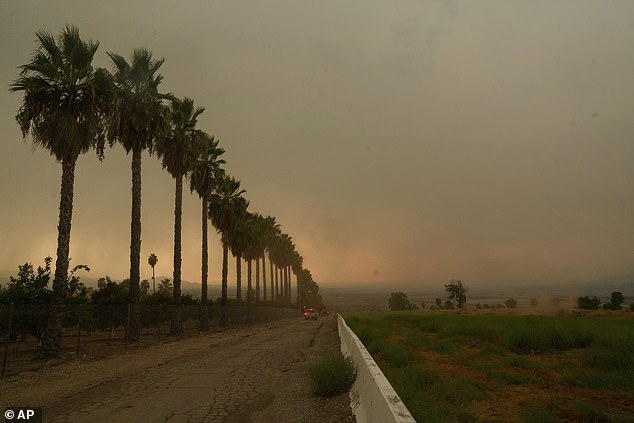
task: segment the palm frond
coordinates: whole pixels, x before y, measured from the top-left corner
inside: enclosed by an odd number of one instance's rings
[[[36,33],[37,45],[31,61],[21,66],[18,77],[10,86],[10,91],[24,91],[24,100],[16,117],[24,136],[31,133],[35,144],[40,145],[50,151],[58,160],[75,159],[77,155],[90,149],[103,134],[103,118],[108,99],[107,92],[103,91],[105,79],[98,75],[99,80],[95,83],[96,74],[92,66],[93,57],[100,43],[81,41],[77,27],[67,26],[57,38],[46,32],[42,31]]]

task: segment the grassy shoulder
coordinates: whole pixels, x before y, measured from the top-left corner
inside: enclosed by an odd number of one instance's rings
[[[348,313],[344,317],[382,369],[417,421],[503,421],[507,422],[560,421],[634,421],[634,320],[608,317],[542,316],[510,316],[495,314],[481,314],[471,315],[441,312]]]

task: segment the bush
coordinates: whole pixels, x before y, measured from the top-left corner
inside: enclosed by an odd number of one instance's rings
[[[328,354],[313,364],[310,369],[310,375],[312,390],[315,395],[322,397],[332,397],[349,391],[356,378],[357,370],[355,365],[350,357],[344,357],[339,353],[333,352]]]
[[[622,308],[622,304],[624,301],[624,297],[622,293],[620,292],[612,292],[611,297],[610,303],[607,303],[603,305],[603,309],[608,310],[619,310]]]
[[[599,308],[600,304],[600,300],[595,296],[592,297],[586,296],[582,297],[578,297],[577,302],[578,308],[582,309],[586,309],[595,310]]]
[[[415,310],[419,307],[409,301],[407,295],[403,292],[400,291],[396,292],[392,292],[388,302],[391,311],[410,310]]]
[[[517,300],[513,298],[510,298],[505,301],[506,308],[516,308],[518,303],[517,304]]]

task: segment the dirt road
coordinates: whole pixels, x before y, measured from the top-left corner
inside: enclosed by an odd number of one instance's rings
[[[290,319],[252,327],[202,335],[194,338],[127,352],[122,355],[94,361],[77,361],[51,367],[0,382],[0,407],[15,405],[44,407],[44,421],[49,422],[268,422],[354,422],[346,394],[332,399],[320,399],[312,396],[308,383],[308,370],[312,362],[327,351],[339,349],[335,317],[331,317],[317,321]]]

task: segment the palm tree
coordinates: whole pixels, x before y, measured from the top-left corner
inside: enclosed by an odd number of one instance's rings
[[[197,192],[201,199],[202,207],[202,232],[201,297],[201,304],[203,308],[201,315],[200,326],[201,330],[209,330],[208,307],[208,224],[209,196],[223,173],[223,171],[219,166],[225,162],[218,157],[223,154],[224,150],[218,147],[219,141],[202,132],[195,146],[195,158],[193,162],[190,179],[190,190]]]
[[[259,273],[259,260],[262,254],[263,248],[263,234],[262,223],[263,217],[255,212],[255,214],[247,213],[246,217],[245,228],[246,232],[244,240],[243,258],[247,261],[248,271],[248,293],[247,298],[250,303],[254,300],[259,303],[260,296]],[[254,259],[256,263],[255,289],[253,288],[252,279],[252,266]]]
[[[296,305],[302,310],[302,302],[300,286],[299,276],[302,270],[303,261],[303,257],[295,250],[293,250],[291,258],[291,268],[293,273],[296,277]]]
[[[255,285],[255,300],[258,304],[260,300],[260,258],[264,258],[265,244],[265,238],[267,227],[266,219],[258,213],[250,215],[250,223],[249,228],[250,234],[245,252],[245,257],[248,261],[249,271],[249,275],[251,272],[251,263],[254,259],[256,266]]]
[[[280,233],[275,236],[269,250],[269,257],[272,265],[275,269],[275,288],[273,297],[276,302],[281,302],[284,295],[283,278],[281,270],[283,258],[282,259],[283,251],[283,247],[282,234]]]
[[[64,313],[64,301],[67,289],[75,166],[79,155],[95,147],[102,159],[105,129],[104,123],[112,90],[111,82],[105,70],[92,68],[92,60],[99,46],[98,42],[81,40],[77,27],[67,26],[57,38],[46,32],[37,32],[37,48],[30,62],[21,66],[18,78],[10,86],[11,92],[24,91],[24,99],[16,117],[24,137],[31,133],[34,144],[47,149],[62,166],[56,264],[53,286],[54,296],[47,325],[42,335],[38,357],[58,357],[61,345],[62,321]]]
[[[321,296],[318,294],[319,288],[318,284],[313,280],[310,270],[306,269],[302,269],[300,273],[298,278],[303,291],[302,296],[305,305],[315,306],[322,305]]]
[[[156,290],[155,287],[155,266],[158,262],[158,260],[157,256],[153,253],[151,253],[148,259],[148,264],[152,267],[153,277],[152,275],[153,285],[153,292],[154,294]]]
[[[271,252],[274,247],[276,237],[281,233],[280,229],[280,225],[276,222],[274,217],[268,216],[265,219],[265,228],[264,243],[267,252],[268,250],[270,269],[270,292],[271,301],[275,301],[274,288],[273,261],[271,257]],[[264,254],[263,256],[263,279],[264,297],[264,301],[267,301],[266,280],[266,275],[264,271],[265,265]]]
[[[295,247],[290,236],[284,233],[278,238],[274,250],[275,256],[274,260],[280,269],[281,275],[281,300],[285,303],[290,303],[291,298],[290,275],[290,266],[293,253]]]
[[[183,328],[181,304],[181,231],[182,205],[182,188],[183,178],[189,170],[192,160],[194,139],[198,136],[202,136],[195,129],[197,118],[204,110],[204,108],[195,108],[192,100],[186,97],[182,100],[172,96],[170,100],[170,106],[172,122],[169,135],[164,141],[157,144],[157,151],[162,158],[163,167],[175,178],[175,208],[174,243],[173,303],[174,307],[170,329],[170,335],[179,336],[183,334]]]
[[[238,304],[240,303],[242,298],[241,289],[241,263],[243,255],[248,244],[249,230],[249,221],[247,209],[249,204],[245,199],[240,205],[245,207],[236,207],[234,210],[233,223],[229,233],[229,242],[232,253],[236,259],[236,299]]]
[[[163,77],[157,73],[164,60],[152,60],[152,54],[144,48],[134,49],[130,65],[122,56],[109,52],[108,53],[114,65],[114,79],[116,86],[116,95],[110,118],[108,133],[111,143],[118,141],[125,149],[128,154],[132,151],[132,193],[129,301],[131,305],[130,323],[127,338],[133,341],[138,340],[140,329],[139,291],[140,273],[141,225],[141,159],[143,150],[152,151],[155,140],[163,138],[169,129],[169,121],[165,106],[161,102],[162,95],[157,91]]]
[[[241,195],[247,191],[240,189],[240,183],[241,182],[225,174],[219,181],[215,191],[210,197],[210,201],[209,216],[213,225],[221,236],[223,250],[221,304],[226,306],[227,300],[227,281],[228,259],[228,252],[230,240],[230,236],[236,217],[242,209],[246,209],[247,206],[246,201]]]

